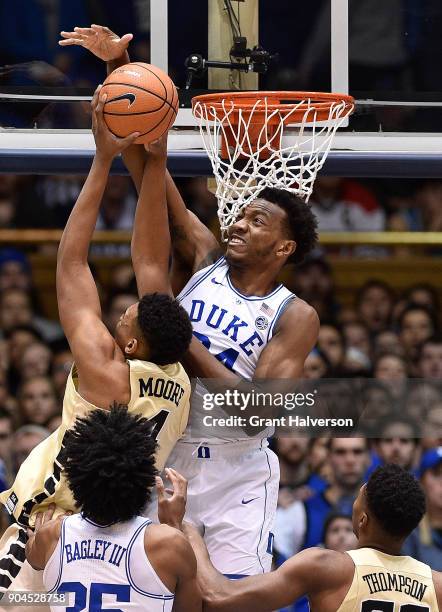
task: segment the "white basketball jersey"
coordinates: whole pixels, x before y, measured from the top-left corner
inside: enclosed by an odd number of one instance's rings
[[[245,379],[252,379],[261,353],[272,337],[277,321],[291,300],[297,297],[281,284],[266,296],[245,296],[235,289],[230,279],[226,259],[222,257],[212,265],[201,270],[192,276],[177,298],[188,313],[193,327],[193,333],[212,354],[228,368]],[[203,415],[208,414],[202,405],[202,394],[207,392],[202,385],[198,384],[192,397],[190,418],[184,441],[200,441],[210,436],[210,430],[201,426]],[[214,408],[209,413],[215,417],[226,417],[226,413],[220,408]],[[239,427],[236,439],[250,439]],[[257,436],[263,438],[269,435],[267,430]]]
[[[70,610],[102,610],[111,609],[126,612],[146,611],[153,612],[170,612],[173,606],[174,596],[163,584],[152,567],[145,552],[144,543],[144,531],[152,522],[144,517],[138,517],[126,522],[103,527],[95,524],[79,514],[64,519],[59,540],[55,550],[48,562],[43,574],[43,581],[47,592],[70,592]],[[60,612],[63,608],[57,607],[50,608],[54,612]]]

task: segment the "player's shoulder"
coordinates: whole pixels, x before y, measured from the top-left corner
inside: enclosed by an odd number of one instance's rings
[[[167,551],[167,558],[171,568],[175,563],[177,567],[192,560],[193,560],[193,552],[187,539],[183,533],[177,529],[164,524],[155,524],[146,529],[144,542],[146,552],[150,555],[154,555],[158,554],[163,556],[165,551]]]
[[[290,559],[287,563],[292,565],[291,570],[297,574],[300,570],[304,572],[307,577],[310,576],[313,581],[318,584],[326,583],[331,586],[337,586],[344,580],[348,580],[354,573],[354,564],[351,558],[347,553],[330,550],[318,547],[312,547],[302,551]]]
[[[309,304],[303,300],[295,296],[287,305],[278,323],[278,327],[282,328],[287,327],[293,328],[294,325],[299,325],[315,327],[319,328],[319,318],[315,309]]]
[[[442,612],[442,572],[432,570],[432,578],[439,610],[441,610]]]

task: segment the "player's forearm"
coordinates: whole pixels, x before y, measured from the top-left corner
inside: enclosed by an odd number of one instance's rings
[[[182,360],[185,367],[193,376],[210,379],[218,379],[220,386],[230,385],[235,386],[240,383],[242,379],[227,368],[218,360],[194,337],[187,352]]]
[[[93,161],[90,171],[67,222],[59,246],[57,258],[57,267],[63,267],[75,263],[87,263],[89,247],[95,227],[102,198],[107,182],[112,160],[96,154]]]
[[[227,600],[230,581],[217,571],[211,562],[205,542],[194,527],[184,524],[182,530],[191,545],[197,561],[197,579],[203,600],[203,610],[209,612],[217,610],[219,611],[232,609],[223,603]]]
[[[107,73],[108,75],[112,72],[119,67],[124,65],[130,62],[129,54],[126,50],[121,56],[115,59],[106,62]]]
[[[185,263],[191,268],[193,267],[196,250],[195,239],[192,231],[192,220],[189,212],[169,172],[166,172],[166,186],[167,202],[172,243],[174,257],[178,258],[181,262]]]
[[[168,279],[170,248],[170,237],[166,201],[165,173],[166,165],[166,156],[153,155],[148,158],[144,171],[140,194],[136,211],[131,246],[131,252],[135,275],[142,269],[145,270],[145,266],[154,266]]]

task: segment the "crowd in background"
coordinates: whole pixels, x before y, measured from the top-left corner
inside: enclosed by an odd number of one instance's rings
[[[310,202],[318,219],[320,231],[442,231],[442,181],[437,179],[417,180],[380,179],[360,180],[335,177],[318,176]],[[84,176],[28,176],[0,175],[0,229],[25,228],[63,228],[84,181]],[[96,229],[130,230],[137,198],[129,176],[111,176],[105,192]],[[207,179],[202,176],[176,179],[186,201],[191,202],[196,213],[207,225],[215,230],[216,224],[216,198],[207,188]],[[437,254],[437,250],[433,248],[430,253]]]

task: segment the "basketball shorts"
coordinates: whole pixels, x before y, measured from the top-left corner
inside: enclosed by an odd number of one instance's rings
[[[279,463],[277,457],[267,446],[267,441],[246,440],[232,443],[200,446],[178,441],[166,464],[175,469],[188,479],[188,499],[185,520],[192,523],[203,533],[210,557],[215,567],[226,576],[236,578],[270,572],[272,560],[273,528],[276,511],[279,481]],[[149,517],[157,516],[157,501],[153,500],[146,511]]]

